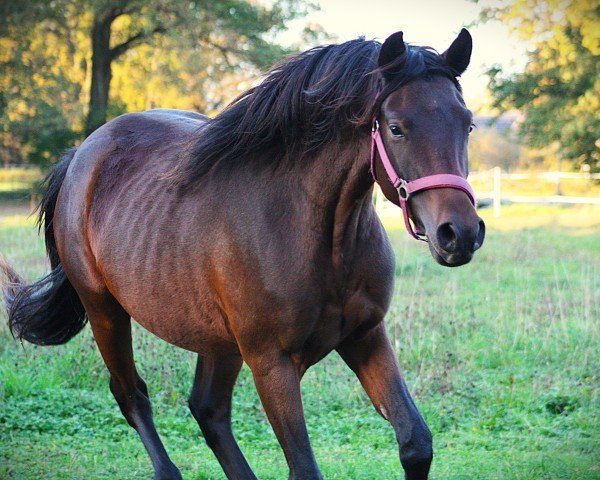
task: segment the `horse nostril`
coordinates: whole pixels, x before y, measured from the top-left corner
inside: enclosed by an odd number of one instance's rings
[[[447,252],[452,253],[456,250],[458,242],[457,241],[458,239],[456,231],[452,223],[448,222],[439,226],[436,233],[438,242],[441,248]]]
[[[485,224],[483,220],[480,220],[478,225],[479,229],[477,234],[476,239],[473,245],[473,252],[474,252],[479,249],[482,245],[484,240],[485,234]]]

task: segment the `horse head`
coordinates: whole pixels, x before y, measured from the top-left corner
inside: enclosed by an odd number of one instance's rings
[[[382,83],[373,130],[372,167],[374,177],[378,179],[385,197],[404,208],[407,228],[415,237],[428,241],[430,251],[437,262],[445,266],[458,266],[469,262],[475,251],[481,247],[485,234],[485,224],[477,214],[472,190],[466,181],[468,173],[467,147],[469,134],[473,128],[471,112],[467,109],[456,77],[461,75],[469,64],[472,48],[472,38],[464,28],[448,49],[441,55],[429,48],[409,46],[403,40],[402,31],[391,35],[381,47],[378,59],[378,68],[381,73]],[[380,162],[375,161],[375,151],[379,152]]]

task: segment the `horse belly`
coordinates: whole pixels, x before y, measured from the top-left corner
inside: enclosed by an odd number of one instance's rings
[[[209,351],[216,348],[221,349],[237,349],[235,342],[218,307],[208,302],[197,305],[195,309],[188,305],[181,304],[176,307],[171,306],[174,298],[158,299],[148,310],[147,306],[136,306],[132,308],[134,320],[155,335],[172,344],[185,349],[199,353]]]
[[[156,274],[139,276],[136,282],[124,281],[125,275],[116,273],[111,275],[108,282],[111,292],[136,322],[158,337],[174,345],[195,352],[207,351],[214,348],[227,349],[236,348],[234,339],[228,329],[226,321],[218,304],[210,293],[210,287],[204,282],[185,282],[177,278],[167,280],[159,272],[153,272]]]

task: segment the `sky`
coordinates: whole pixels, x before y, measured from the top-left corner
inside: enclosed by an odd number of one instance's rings
[[[367,39],[376,39],[382,41],[391,34],[402,29],[404,38],[407,42],[430,46],[441,52],[449,46],[462,27],[469,25],[477,19],[482,6],[490,5],[486,0],[481,0],[478,5],[466,0],[319,0],[320,10],[312,13],[302,19],[290,23],[288,31],[281,36],[281,41],[297,41],[299,33],[307,22],[320,24],[329,34],[334,35],[337,41],[346,41],[363,34]],[[490,22],[486,24],[468,28],[475,42],[470,66],[461,79],[465,99],[470,108],[479,109],[486,104],[487,98],[486,93],[487,77],[484,73],[486,69],[495,63],[500,63],[508,72],[522,69],[525,63],[525,54],[527,45],[518,42],[500,22]]]

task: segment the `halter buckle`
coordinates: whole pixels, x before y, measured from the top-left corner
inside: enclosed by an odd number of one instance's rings
[[[371,132],[375,132],[379,130],[379,124],[377,119],[374,119],[373,121],[372,128]]]

